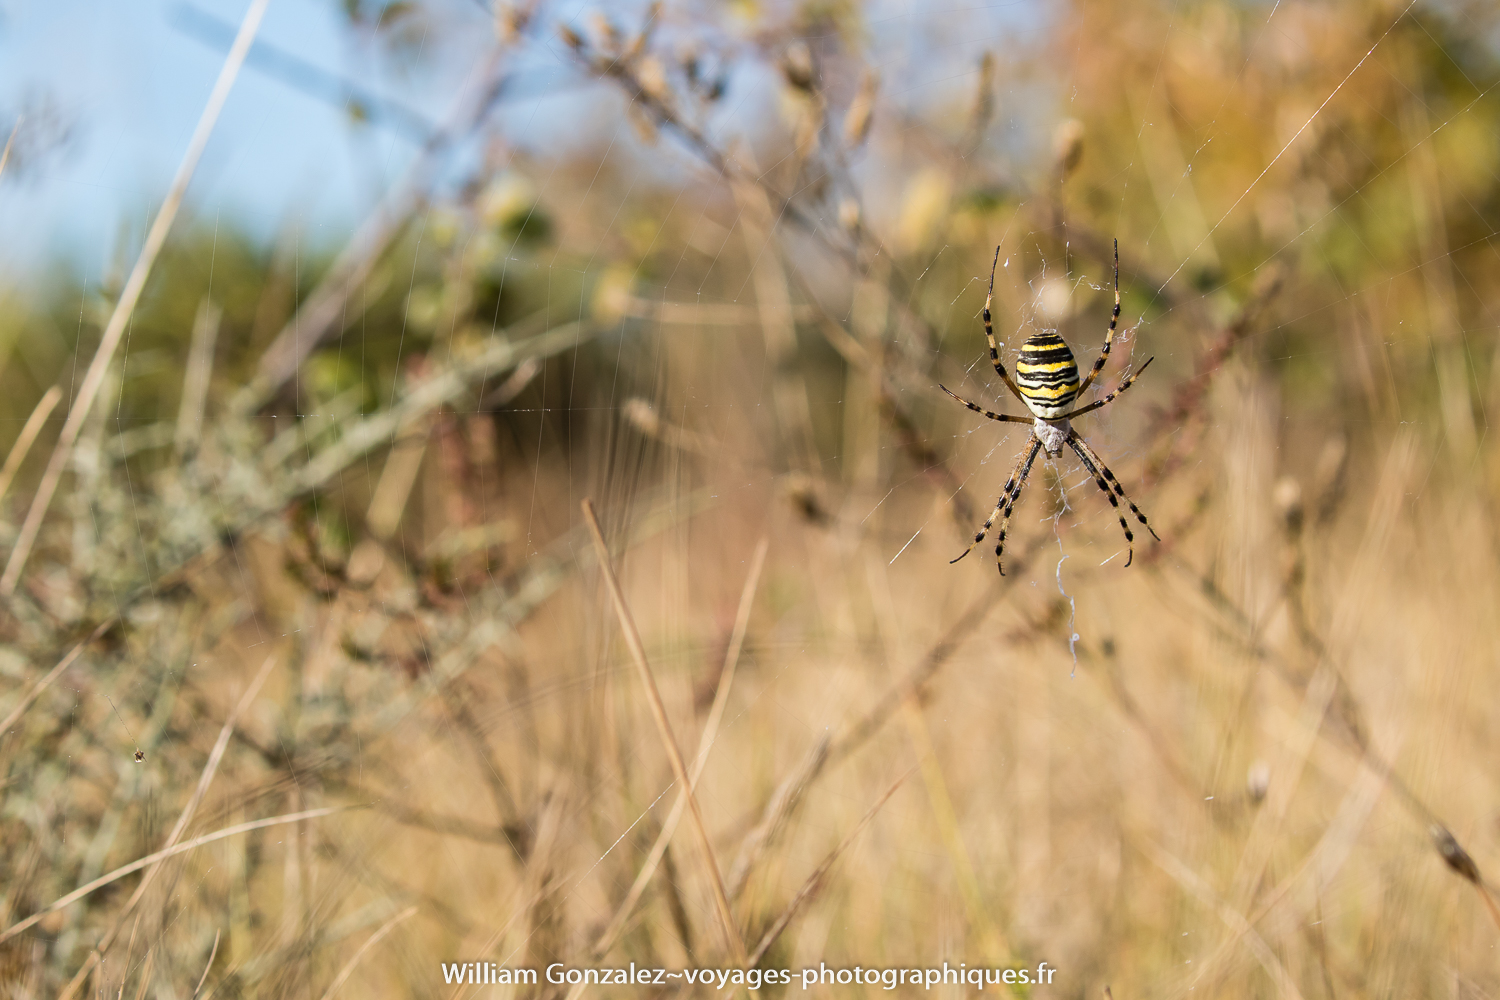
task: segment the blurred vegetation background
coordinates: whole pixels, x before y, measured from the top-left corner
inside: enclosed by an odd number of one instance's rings
[[[22,529],[144,234],[128,232],[102,286],[59,264],[45,281],[0,280],[0,545],[17,575],[0,616],[0,991],[9,996],[513,995],[444,985],[439,963],[729,966],[705,857],[673,810],[676,788],[578,511],[592,497],[696,790],[740,941],[765,967],[1057,966],[1048,996],[1497,996],[1500,920],[1486,875],[1500,862],[1497,463],[1487,413],[1500,403],[1500,18],[1490,4],[1453,2],[1077,3],[1007,13],[809,2],[485,7],[493,42],[411,171],[344,246],[307,239],[294,219],[269,243],[188,207],[170,233],[32,543]],[[995,322],[1008,359],[1031,331],[1056,327],[1089,365],[1109,322],[1112,240],[1119,239],[1123,324],[1099,391],[1155,358],[1132,392],[1078,423],[1161,535],[1126,551],[1112,510],[1076,461],[1039,464],[1012,522],[1002,579],[984,547],[949,566],[991,508],[1027,432],[964,411],[937,384],[1016,414],[989,362],[979,318],[996,245]],[[500,98],[532,76],[573,96],[567,149],[532,149]],[[424,34],[456,23],[403,1],[346,4],[348,23],[420,61]],[[22,120],[2,184],[22,183],[49,139]],[[64,897],[154,852],[259,821],[229,834]],[[350,129],[382,128],[398,111],[350,98]]]

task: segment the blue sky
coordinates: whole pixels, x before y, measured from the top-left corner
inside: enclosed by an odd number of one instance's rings
[[[0,0],[0,126],[8,126],[30,95],[45,94],[73,126],[75,136],[63,151],[0,184],[0,285],[66,257],[88,279],[97,278],[121,252],[134,253],[182,155],[249,0]],[[269,56],[289,56],[437,120],[494,34],[487,0],[429,0],[420,6],[429,29],[414,28],[411,38],[423,57],[414,64],[346,22],[340,0],[272,0],[250,61],[241,73],[188,192],[189,211],[240,225],[267,239],[294,222],[308,244],[336,245],[413,159],[417,141],[396,128],[353,123],[345,109],[289,84],[261,64]],[[867,8],[872,58],[885,76],[884,95],[897,104],[960,106],[970,101],[978,52],[1038,35],[1038,8],[1022,0],[947,10],[928,8],[919,0],[877,0]],[[560,18],[582,24],[589,9],[609,8],[627,24],[637,19],[644,0],[597,4],[589,0],[561,0],[546,6],[546,23],[522,65],[524,80],[500,117],[509,139],[550,155],[596,141],[621,156],[634,144],[617,119],[600,117],[599,90],[565,70],[551,26]],[[742,76],[738,71],[723,110],[741,126],[766,111],[772,80]],[[220,39],[206,44],[204,36],[217,21]],[[701,16],[726,17],[712,3]]]
[[[0,120],[8,124],[32,94],[45,93],[73,126],[73,140],[31,172],[0,186],[0,267],[11,274],[66,255],[87,274],[98,274],[118,248],[124,226],[134,247],[180,160],[224,58],[224,51],[181,26],[211,24],[202,14],[236,27],[248,5],[246,0],[190,0],[201,14],[194,18],[181,0],[116,3],[80,0],[0,0]],[[267,236],[296,216],[308,240],[336,239],[415,155],[415,141],[391,129],[352,124],[346,112],[249,64],[236,84],[190,189],[189,202],[201,213],[231,213],[242,224]],[[350,32],[333,0],[273,0],[258,38],[266,44],[439,118],[470,62],[466,52],[447,52],[410,73],[382,46]],[[482,10],[455,0],[442,15],[490,27]],[[432,31],[449,40],[466,33]]]

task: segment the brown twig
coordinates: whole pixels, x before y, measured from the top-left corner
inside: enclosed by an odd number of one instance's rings
[[[862,718],[844,730],[830,747],[829,758],[831,762],[841,761],[877,732],[909,697],[918,696],[956,650],[998,605],[998,588],[992,586],[984,589],[965,611],[926,653],[915,667],[887,691]],[[1025,565],[1018,559],[1012,561],[1012,565]]]
[[[767,931],[749,958],[749,968],[755,967],[767,951],[784,931],[801,907],[817,892],[831,867],[869,824],[882,807],[916,768],[913,767],[895,781],[872,806],[844,839],[823,861],[807,879],[783,912]]]
[[[746,837],[732,870],[730,882],[736,899],[744,889],[756,862],[787,824],[805,797],[806,792],[829,764],[844,760],[875,735],[908,698],[919,697],[958,648],[997,606],[998,587],[984,590],[903,678],[895,684],[858,720],[845,728],[836,739],[823,738],[812,749],[799,767],[782,782],[761,812],[761,819]],[[1016,563],[1023,566],[1030,553],[1024,555]]]
[[[580,506],[593,539],[602,573],[611,596],[627,647],[638,670],[662,742],[676,779],[685,797],[708,871],[722,931],[732,958],[741,968],[747,968],[744,947],[732,915],[713,847],[692,789],[692,782],[674,736],[638,632],[611,564],[608,549],[590,500],[585,498]]]
[[[1257,277],[1249,297],[1234,318],[1224,326],[1199,356],[1193,376],[1180,385],[1169,408],[1159,413],[1151,422],[1155,432],[1178,431],[1199,415],[1211,380],[1253,328],[1255,322],[1284,287],[1288,270],[1278,261],[1272,261]],[[1147,482],[1161,481],[1173,471],[1193,449],[1179,432],[1171,435],[1173,448],[1147,471]]]
[[[800,805],[812,781],[821,771],[828,759],[830,740],[825,733],[814,745],[799,764],[777,787],[764,807],[761,820],[744,838],[729,877],[728,884],[731,898],[738,900],[743,892],[756,865],[787,826],[788,820]]]

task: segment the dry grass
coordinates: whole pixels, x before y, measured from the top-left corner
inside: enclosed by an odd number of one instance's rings
[[[1087,4],[1047,42],[1084,95],[1040,155],[1013,165],[984,143],[1000,91],[1046,74],[1026,61],[985,60],[958,123],[888,100],[838,22],[776,22],[763,36],[784,122],[764,149],[716,142],[713,64],[684,65],[666,27],[567,29],[567,57],[638,130],[637,148],[712,172],[678,190],[639,184],[596,150],[557,166],[534,199],[514,194],[541,166],[519,155],[432,213],[405,187],[313,288],[285,289],[274,257],[243,293],[181,284],[142,303],[142,327],[174,330],[173,405],[150,410],[110,365],[90,411],[71,410],[70,464],[0,621],[0,996],[506,996],[506,989],[445,986],[439,962],[727,968],[746,952],[764,967],[1056,966],[1057,980],[1030,995],[1140,997],[1494,996],[1500,993],[1495,703],[1497,507],[1485,413],[1500,402],[1493,344],[1495,152],[1479,135],[1500,112],[1473,96],[1500,75],[1438,19],[1292,4],[1263,41],[1264,15],[1205,3],[1162,43],[1163,13]],[[989,255],[1001,245],[997,326],[1054,323],[1089,361],[1107,322],[1109,238],[1119,231],[1127,332],[1102,382],[1155,354],[1138,388],[1080,425],[1158,528],[1127,570],[1114,513],[1075,463],[1040,466],[1017,508],[1002,580],[982,550],[953,566],[1024,439],[951,404],[935,384],[997,401],[978,319]],[[49,383],[17,394],[3,542],[11,549],[58,437]],[[476,128],[509,49],[477,69],[454,120]],[[900,188],[894,211],[855,199],[851,161]],[[1286,142],[1379,38],[1364,74],[1295,143]],[[351,379],[350,290],[373,346]],[[546,12],[505,22],[518,37],[551,38]],[[299,301],[323,346],[286,340]],[[192,271],[164,251],[161,282]],[[604,523],[573,513],[591,496]]]

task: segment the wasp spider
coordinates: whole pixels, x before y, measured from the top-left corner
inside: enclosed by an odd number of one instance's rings
[[[1121,310],[1118,283],[1118,244],[1116,240],[1114,266],[1114,308],[1100,355],[1082,383],[1072,351],[1056,332],[1040,332],[1030,337],[1020,349],[1014,381],[1000,359],[990,311],[995,273],[1001,248],[997,248],[982,318],[993,366],[1005,385],[1034,415],[1030,417],[997,414],[941,386],[944,392],[979,414],[997,421],[1032,425],[1028,444],[1007,481],[995,508],[964,553],[950,562],[958,562],[986,537],[997,516],[1001,517],[996,544],[997,567],[1004,576],[1001,558],[1011,514],[1039,452],[1044,449],[1049,459],[1060,455],[1065,445],[1073,450],[1115,509],[1126,538],[1129,554],[1125,566],[1133,560],[1133,534],[1119,503],[1124,502],[1139,523],[1158,540],[1146,517],[1129,498],[1109,468],[1071,426],[1071,419],[1104,407],[1131,386],[1151,362],[1152,358],[1101,399],[1074,410],[1073,405],[1103,371],[1111,348]]]

